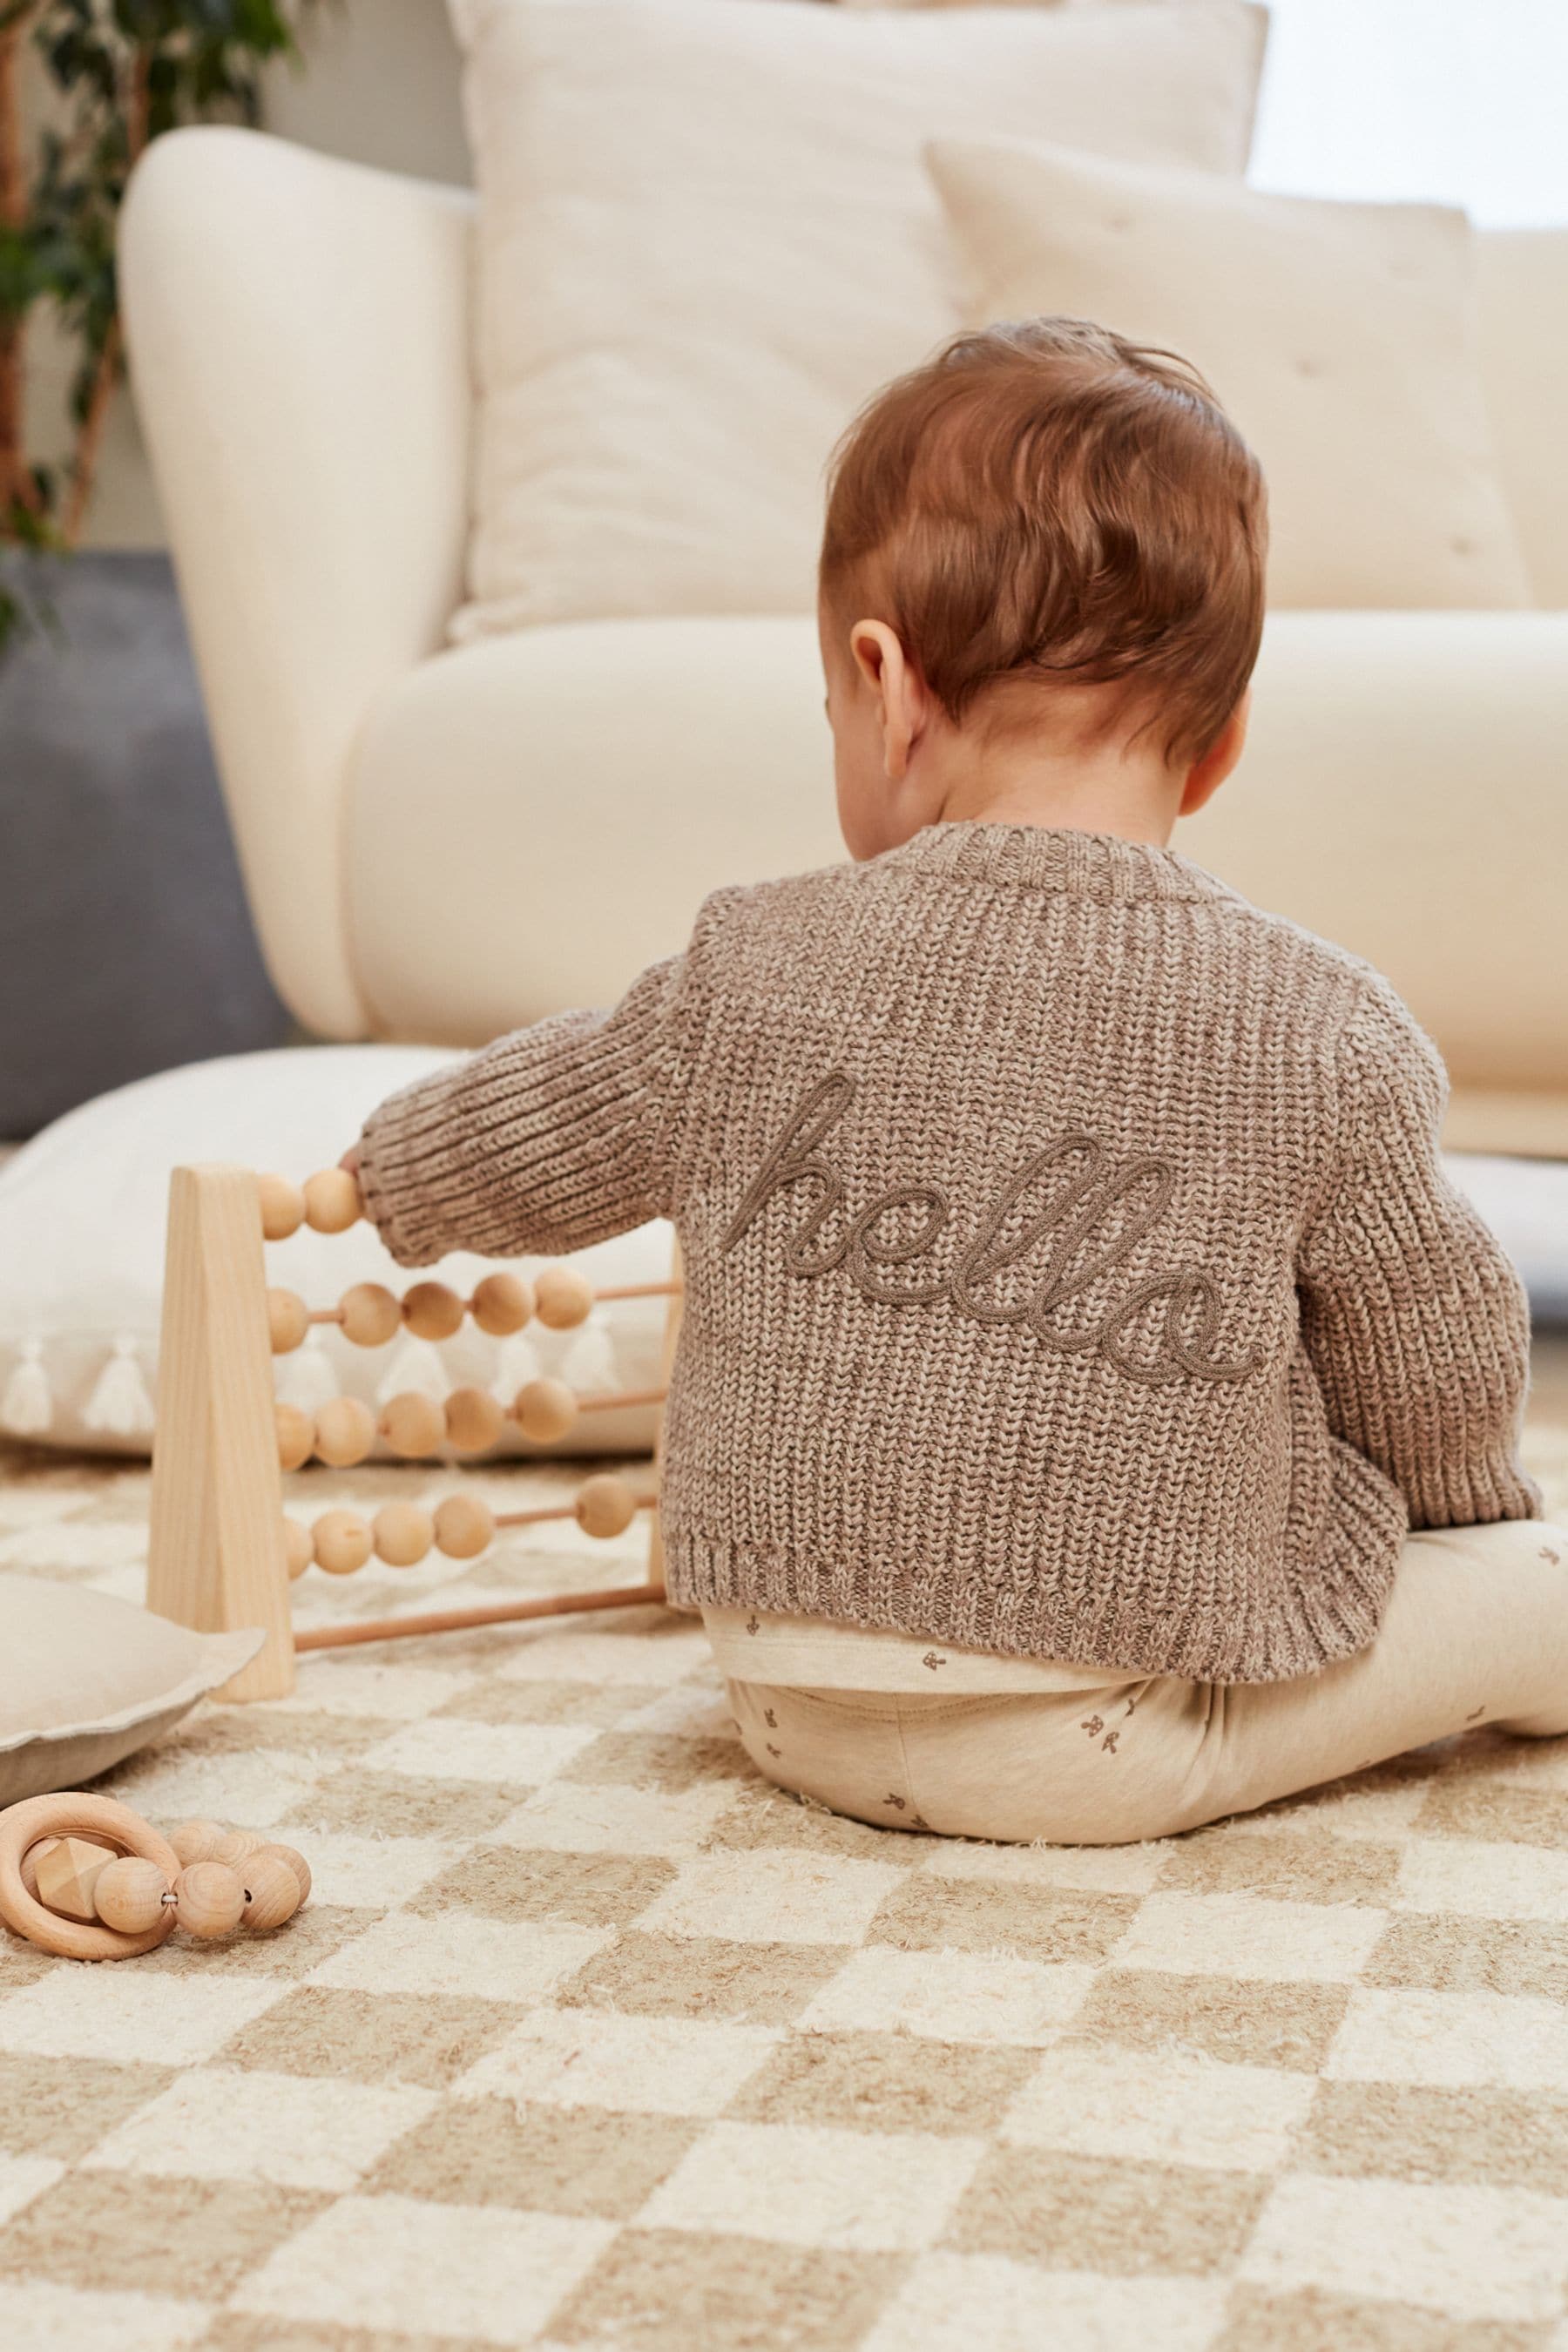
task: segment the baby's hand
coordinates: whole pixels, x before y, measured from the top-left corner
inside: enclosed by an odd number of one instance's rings
[[[357,1178],[360,1165],[360,1146],[356,1143],[342,1154],[338,1164],[344,1171]]]

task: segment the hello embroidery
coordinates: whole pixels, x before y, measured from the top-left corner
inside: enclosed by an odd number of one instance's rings
[[[1130,1380],[1154,1385],[1182,1379],[1239,1382],[1258,1367],[1261,1350],[1227,1361],[1215,1352],[1221,1308],[1217,1287],[1205,1271],[1186,1266],[1148,1276],[1080,1328],[1067,1328],[1063,1315],[1123,1263],[1164,1216],[1175,1184],[1172,1163],[1146,1153],[1117,1162],[1097,1139],[1076,1130],[1049,1140],[1002,1185],[947,1272],[919,1279],[915,1261],[929,1259],[953,1223],[952,1201],[940,1183],[919,1181],[890,1186],[859,1210],[851,1210],[845,1177],[817,1149],[856,1097],[856,1080],[835,1072],[817,1083],[795,1108],[744,1195],[721,1244],[726,1254],[741,1241],[776,1195],[802,1182],[815,1186],[817,1196],[784,1245],[784,1268],[798,1276],[820,1276],[840,1267],[863,1297],[884,1305],[922,1306],[942,1299],[982,1324],[1024,1328],[1053,1351],[1100,1356]]]

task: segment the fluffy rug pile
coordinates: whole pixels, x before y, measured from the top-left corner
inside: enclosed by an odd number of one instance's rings
[[[93,1968],[50,1960],[0,1934],[0,2337],[8,2351],[458,2352],[496,2345],[669,2352],[1564,2352],[1568,2326],[1568,1747],[1472,1736],[1258,1815],[1167,1843],[1107,1853],[1000,1849],[859,1827],[780,1797],[746,1763],[694,1620],[645,1611],[310,1657],[288,1703],[201,1711],[103,1784],[164,1826],[198,1812],[285,1835],[310,1858],[316,1898],[281,1934]],[[146,1475],[16,1456],[0,1495],[0,1564],[141,1597]],[[554,1539],[461,1574],[449,1597],[605,1578],[605,1549]],[[299,1588],[300,1617],[417,1605],[430,1582],[366,1576]],[[1530,1449],[1559,1515],[1568,1508],[1568,1400],[1547,1391]],[[416,1472],[313,1479],[308,1507],[424,1491]],[[552,1498],[567,1481],[535,1468],[488,1484]],[[636,1537],[616,1548],[628,1581],[639,1572]]]

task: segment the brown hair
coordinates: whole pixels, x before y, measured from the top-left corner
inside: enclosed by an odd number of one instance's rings
[[[1267,498],[1259,465],[1196,371],[1171,353],[1139,346],[1091,322],[1047,317],[968,332],[875,395],[851,425],[833,456],[819,579],[826,607],[837,617],[885,619],[953,722],[999,682],[1125,683],[1115,710],[1163,729],[1165,756],[1197,758],[1213,744],[1242,696],[1256,660],[1263,618]]]

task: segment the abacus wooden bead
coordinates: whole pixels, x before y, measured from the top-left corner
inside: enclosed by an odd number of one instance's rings
[[[459,1452],[475,1453],[487,1450],[495,1444],[504,1426],[505,1416],[500,1402],[489,1391],[476,1387],[465,1387],[453,1391],[447,1400],[444,1411],[447,1438],[451,1445]]]
[[[590,1283],[578,1270],[555,1264],[543,1268],[534,1279],[536,1311],[541,1321],[552,1329],[573,1328],[584,1321],[592,1309],[594,1294]]]
[[[309,1459],[314,1446],[315,1433],[311,1418],[297,1407],[287,1403],[279,1403],[275,1408],[275,1414],[279,1467],[285,1471],[297,1470]]]
[[[438,1453],[446,1439],[446,1422],[442,1407],[419,1391],[408,1391],[395,1396],[384,1409],[377,1427],[391,1450],[404,1458],[416,1458]]]
[[[153,1862],[130,1855],[110,1862],[99,1874],[93,1891],[96,1916],[103,1924],[124,1933],[139,1935],[157,1925],[171,1888],[166,1874]]]
[[[339,1396],[321,1407],[315,1417],[314,1433],[316,1454],[331,1467],[348,1467],[363,1461],[373,1452],[376,1434],[376,1419],[370,1407],[355,1397]]]
[[[637,1508],[636,1496],[625,1481],[613,1474],[600,1474],[587,1480],[575,1497],[574,1507],[577,1521],[586,1533],[596,1538],[610,1538],[620,1534],[630,1525]]]
[[[261,1850],[268,1842],[264,1836],[243,1831],[231,1831],[225,1833],[210,1855],[203,1858],[216,1862],[237,1872],[250,1856]]]
[[[560,1439],[573,1427],[578,1416],[578,1402],[569,1386],[558,1379],[544,1377],[527,1382],[519,1391],[513,1404],[513,1414],[524,1436],[534,1443],[548,1444]]]
[[[285,1515],[283,1521],[283,1538],[285,1557],[289,1580],[296,1580],[306,1572],[312,1561],[312,1542],[310,1529],[289,1515]]]
[[[277,1355],[290,1352],[301,1345],[310,1328],[310,1316],[306,1302],[295,1293],[286,1289],[273,1288],[268,1291],[268,1308],[271,1352]]]
[[[398,1567],[413,1566],[427,1555],[435,1539],[435,1526],[429,1512],[405,1502],[395,1502],[381,1508],[371,1525],[375,1555],[388,1565]]]
[[[435,1281],[422,1281],[412,1286],[404,1295],[401,1310],[403,1322],[416,1339],[436,1342],[449,1339],[461,1328],[467,1310],[463,1298],[447,1286]]]
[[[284,1856],[264,1848],[247,1858],[240,1872],[245,1900],[241,1916],[245,1927],[264,1933],[283,1925],[300,1907],[302,1898],[300,1882]]]
[[[512,1273],[498,1273],[483,1277],[475,1288],[470,1304],[473,1319],[479,1329],[490,1337],[509,1337],[525,1328],[536,1310],[533,1286],[523,1277]]]
[[[362,1214],[362,1202],[357,1180],[344,1169],[335,1168],[319,1171],[308,1179],[303,1188],[306,1218],[312,1231],[333,1235],[350,1228]]]
[[[369,1281],[353,1285],[342,1294],[339,1306],[340,1328],[351,1344],[369,1348],[385,1344],[398,1332],[402,1322],[402,1306],[395,1294],[385,1286]]]
[[[226,1833],[220,1823],[203,1819],[195,1819],[181,1824],[173,1833],[169,1842],[182,1868],[188,1867],[197,1862],[212,1859],[216,1848]]]
[[[261,1853],[268,1855],[279,1857],[289,1866],[299,1885],[300,1903],[304,1903],[310,1896],[312,1882],[309,1864],[298,1851],[284,1843],[273,1842],[262,1848]]]
[[[442,1501],[435,1515],[436,1543],[442,1553],[448,1558],[468,1559],[479,1555],[495,1538],[495,1518],[489,1507],[476,1496],[456,1495]]]
[[[245,1886],[235,1870],[215,1860],[198,1862],[183,1870],[174,1884],[176,1923],[193,1936],[205,1939],[226,1936],[240,1924],[246,1903]]]
[[[304,1195],[300,1187],[277,1174],[264,1173],[258,1177],[263,1234],[267,1241],[280,1241],[290,1237],[304,1221],[306,1207]]]
[[[315,1563],[328,1573],[339,1575],[352,1573],[363,1567],[371,1556],[373,1546],[372,1528],[363,1517],[347,1509],[332,1509],[319,1517],[312,1525],[312,1551]]]

